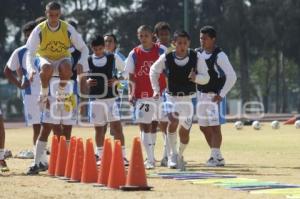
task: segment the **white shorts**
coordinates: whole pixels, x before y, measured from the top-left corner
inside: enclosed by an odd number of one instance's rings
[[[135,122],[139,124],[139,123],[146,124],[151,124],[155,117],[155,113],[157,113],[157,108],[158,100],[154,100],[154,98],[150,97],[152,98],[145,98],[139,99],[136,101],[134,113]]]
[[[23,96],[24,112],[25,120],[27,125],[40,124],[41,122],[41,118],[42,114],[39,108],[38,100],[39,96],[37,95],[25,95]]]
[[[165,106],[165,102],[163,98],[164,97],[160,97],[158,100],[154,100],[154,102],[156,106],[154,110],[154,114],[152,120],[153,121],[164,122],[168,122],[168,119],[167,114],[164,107]]]
[[[51,65],[54,69],[53,74],[51,75],[55,76],[59,76],[59,65],[60,65],[62,61],[66,61],[70,63],[70,66],[72,66],[72,61],[71,57],[64,57],[58,60],[51,60],[44,57],[42,57],[38,56],[36,59],[37,67],[38,67],[40,71],[42,67],[42,66],[46,64],[49,65]]]
[[[192,100],[192,96],[172,96],[167,94],[166,97],[167,99],[165,109],[166,107],[166,111],[168,114],[172,114],[176,113],[178,114],[179,124],[180,125],[186,129],[190,129],[192,125],[192,120],[194,112]],[[174,115],[173,115],[173,116],[177,117]]]
[[[223,99],[219,104],[211,101],[215,95],[214,93],[205,93],[197,92],[197,97],[198,101],[197,106],[197,112],[198,122],[200,126],[205,126],[203,127],[210,126],[216,126],[220,125],[225,124],[226,120],[225,121],[226,109],[226,98],[223,98]]]
[[[110,122],[119,121],[120,121],[120,113],[118,103],[116,100],[116,98],[110,98],[108,99],[99,99],[92,101],[90,101],[89,106],[89,113],[90,123],[95,124],[93,125],[103,126]]]
[[[57,103],[56,98],[50,96],[48,97],[50,104],[50,108],[45,110],[42,114],[42,123],[58,124],[69,125],[76,125],[77,123],[77,119],[78,113],[77,106],[69,112],[65,110],[63,105]],[[76,102],[77,105],[77,98],[75,98]]]

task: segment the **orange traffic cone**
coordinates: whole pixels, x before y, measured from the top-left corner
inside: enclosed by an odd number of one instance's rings
[[[66,163],[67,158],[68,150],[66,142],[66,137],[64,136],[60,136],[60,138],[57,157],[55,171],[55,176],[60,177],[60,176],[64,176],[65,171]]]
[[[103,153],[101,160],[101,164],[98,177],[97,184],[99,184],[101,186],[107,186],[109,174],[110,173],[110,169],[112,153],[112,148],[111,141],[108,137],[104,142]]]
[[[146,190],[150,190],[154,187],[149,187],[147,184],[146,173],[144,165],[140,138],[136,137],[135,139],[134,137],[130,162],[128,172],[127,178],[126,185],[121,187],[121,190],[127,191]]]
[[[51,151],[49,160],[49,164],[48,173],[50,176],[54,176],[55,174],[55,170],[57,157],[58,147],[58,138],[55,134],[52,138]]]
[[[72,169],[71,176],[70,180],[67,182],[80,182],[81,178],[82,170],[84,155],[84,149],[83,142],[82,138],[78,138],[76,141],[76,145],[74,157],[72,165]]]
[[[74,135],[72,138],[71,136],[70,143],[68,151],[68,154],[66,162],[66,167],[64,175],[65,179],[70,179],[72,170],[72,168],[74,157],[76,146],[76,138]]]
[[[93,147],[93,143],[91,138],[88,138],[86,142],[86,148],[84,158],[83,166],[82,171],[81,182],[84,183],[95,183],[97,180],[97,169],[96,160]]]
[[[118,189],[121,187],[119,186],[124,186],[126,181],[125,167],[124,165],[122,152],[121,143],[119,140],[115,140],[114,150],[113,153],[110,169],[108,183],[107,187],[110,188],[114,189]]]

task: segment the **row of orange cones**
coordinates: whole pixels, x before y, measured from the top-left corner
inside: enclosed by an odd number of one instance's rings
[[[123,160],[121,143],[119,140],[115,140],[114,145],[114,150],[112,150],[112,144],[110,139],[108,138],[104,140],[103,154],[101,160],[101,165],[98,172],[92,139],[86,139],[86,150],[84,150],[83,139],[81,138],[72,137],[68,148],[65,137],[61,136],[59,140],[57,136],[53,136],[49,164],[48,174],[51,176],[62,177],[70,182],[95,183],[95,186],[101,186],[113,189],[130,190],[149,190],[152,188],[147,185],[146,173],[144,166],[140,138],[134,138],[130,162],[128,170],[127,177]]]

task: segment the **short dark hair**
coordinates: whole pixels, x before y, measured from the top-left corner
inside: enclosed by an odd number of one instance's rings
[[[112,37],[115,43],[117,43],[117,39],[115,35],[112,33],[108,33],[104,35],[104,37],[107,36]]]
[[[206,34],[211,38],[216,38],[217,36],[216,30],[215,30],[213,26],[205,26],[200,29],[200,33],[205,34]]]
[[[186,31],[182,30],[178,31],[175,31],[173,37],[173,39],[175,42],[178,37],[183,37],[188,39],[189,40],[190,40],[190,36]]]
[[[76,22],[73,20],[69,20],[68,23],[74,27],[76,30],[77,28],[77,22]]]
[[[23,25],[22,30],[23,34],[25,34],[25,33],[30,31],[31,32],[36,26],[37,25],[35,21],[31,21],[27,22],[27,23]]]
[[[139,26],[139,28],[137,30],[138,33],[142,31],[144,31],[148,32],[153,33],[152,27],[148,25],[143,25]]]
[[[38,24],[45,21],[47,18],[45,16],[41,16],[37,18],[36,17],[35,22]]]
[[[91,39],[91,45],[92,47],[99,46],[104,46],[105,45],[104,41],[104,37],[101,35],[97,35]]]
[[[170,33],[171,31],[170,25],[166,22],[162,21],[160,22],[159,22],[155,25],[154,30],[154,31],[157,35],[159,31],[162,30],[168,30]]]
[[[46,6],[46,10],[60,10],[61,9],[61,5],[58,3],[54,1],[49,2]]]

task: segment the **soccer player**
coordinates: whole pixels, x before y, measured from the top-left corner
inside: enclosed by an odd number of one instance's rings
[[[122,70],[124,66],[122,64],[122,60],[119,60],[120,58],[114,54],[105,52],[105,44],[103,36],[97,35],[91,41],[91,47],[93,54],[88,58],[89,68],[89,78],[87,81],[87,86],[89,87],[90,105],[90,121],[94,126],[95,130],[96,152],[99,161],[97,163],[99,166],[101,163],[101,159],[103,151],[103,146],[106,130],[106,125],[109,123],[113,133],[114,139],[121,141],[122,147],[123,157],[125,165],[128,165],[125,152],[125,142],[124,138],[123,131],[120,119],[119,107],[116,100],[118,96],[117,87],[118,80],[117,77],[117,70]]]
[[[216,44],[216,30],[210,26],[205,26],[200,29],[200,40],[201,48],[195,49],[204,56],[209,70],[210,80],[207,85],[198,85],[197,90],[198,88],[197,99],[198,97],[197,113],[199,120],[200,129],[203,133],[211,150],[211,156],[207,162],[207,166],[217,167],[218,166],[224,166],[225,162],[220,150],[222,142],[221,125],[225,123],[226,99],[226,95],[231,89],[235,83],[237,78],[232,66],[229,61],[227,56]]]
[[[4,147],[5,143],[5,131],[3,121],[2,112],[0,108],[0,171],[3,172],[8,172],[9,170],[9,169],[5,160],[5,151]]]
[[[163,45],[167,48],[167,52],[172,52],[170,51],[174,50],[174,46],[172,45],[171,44],[171,30],[170,26],[167,22],[161,21],[156,24],[154,28],[154,34],[156,38],[156,42]],[[160,163],[161,166],[166,167],[168,166],[168,158],[170,149],[167,140],[167,131],[168,119],[166,115],[159,122],[159,127],[163,134],[164,145],[163,152],[163,156]],[[152,129],[151,133],[156,133],[157,128],[158,124],[158,121],[152,121]],[[164,101],[164,103],[166,99],[165,95],[165,92],[163,92],[161,97],[162,97]]]
[[[147,159],[145,163],[146,169],[151,169],[155,168],[154,147],[156,140],[156,133],[151,133],[152,128],[151,124],[156,111],[159,111],[157,105],[160,104],[161,99],[158,98],[154,100],[152,96],[153,92],[150,81],[149,74],[151,65],[158,59],[160,55],[166,51],[166,47],[152,42],[152,37],[153,35],[152,28],[146,25],[143,25],[138,28],[137,33],[138,38],[141,44],[133,49],[130,53],[126,61],[125,67],[125,71],[129,76],[129,89],[128,98],[130,103],[135,104],[135,115],[136,121],[139,125],[141,133],[141,138],[147,155]],[[162,76],[160,76],[160,95],[165,87],[165,78]]]
[[[8,80],[22,90],[24,109],[25,120],[27,125],[32,125],[33,129],[33,145],[35,146],[36,141],[39,135],[41,127],[41,115],[40,110],[36,108],[38,105],[38,98],[40,91],[40,80],[38,75],[35,75],[33,81],[29,82],[28,77],[27,66],[26,68],[25,54],[28,52],[25,45],[16,49],[12,54],[6,65],[5,70],[4,68],[4,73]],[[23,33],[26,41],[34,28],[35,28],[36,24],[34,21],[30,21],[23,26]],[[29,151],[23,151],[19,154],[24,158],[33,158],[33,152]],[[16,70],[18,74],[20,69],[21,75],[22,80],[19,81],[17,77],[12,73]]]
[[[185,169],[183,158],[183,153],[189,141],[189,132],[192,125],[193,110],[192,99],[196,94],[196,83],[201,85],[206,84],[209,80],[207,65],[201,55],[194,51],[189,49],[190,43],[190,37],[188,33],[184,31],[176,31],[174,34],[174,42],[176,49],[174,51],[161,55],[159,59],[152,65],[150,72],[151,83],[154,91],[153,97],[155,98],[159,97],[159,93],[160,91],[158,79],[160,74],[165,71],[168,81],[166,94],[167,100],[166,108],[168,113],[169,122],[167,130],[168,132],[168,140],[170,148],[170,155],[168,158],[168,168],[177,168],[183,170]],[[177,150],[177,134],[176,132],[179,125],[179,133],[180,139],[179,154]]]
[[[66,97],[65,88],[67,81],[72,77],[72,71],[71,56],[69,49],[72,45],[81,52],[81,57],[77,65],[82,68],[82,66],[86,64],[88,53],[88,49],[81,37],[75,29],[75,28],[64,21],[60,20],[61,12],[61,6],[56,2],[51,2],[46,5],[45,15],[46,13],[47,20],[37,25],[31,34],[26,44],[26,48],[28,49],[27,62],[30,69],[29,73],[31,79],[37,71],[34,67],[34,62],[36,55],[40,66],[41,92],[39,97],[39,101],[42,109],[44,109],[48,103],[49,82],[52,76],[57,76],[60,80],[58,89],[56,92],[56,97],[57,101],[64,101]]]

